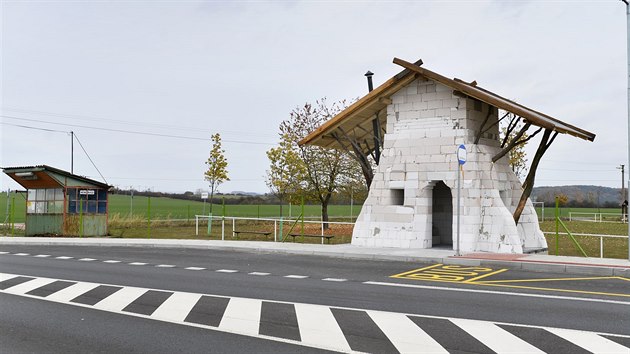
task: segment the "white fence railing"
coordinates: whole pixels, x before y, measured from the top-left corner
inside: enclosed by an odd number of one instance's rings
[[[615,238],[628,239],[628,236],[620,235],[616,235],[594,234],[588,234],[576,233],[572,233],[573,236],[595,237],[600,237],[600,253],[599,258],[603,258],[604,248],[604,238]],[[555,235],[557,233],[553,232],[542,232],[545,234],[551,235]],[[558,235],[560,235],[567,236],[568,234],[569,233],[559,232]],[[549,250],[551,250],[551,247],[549,247]]]
[[[334,222],[330,221],[324,222],[320,220],[316,221],[309,220],[291,219],[267,218],[230,217],[202,215],[195,215],[195,229],[196,235],[199,235],[199,230],[200,220],[205,220],[204,224],[208,225],[208,222],[219,221],[221,222],[221,239],[225,241],[226,227],[226,221],[228,225],[228,231],[233,238],[235,235],[237,221],[241,220],[246,221],[266,222],[273,223],[273,230],[274,242],[279,242],[278,238],[281,226],[289,227],[297,222],[298,223],[311,224],[321,224],[320,229],[321,235],[324,236],[324,224],[333,225],[354,225],[354,223],[346,222]],[[324,239],[322,236],[321,243],[324,244]]]
[[[590,212],[569,212],[569,221],[581,221],[604,222],[602,221],[611,222],[616,222],[614,221],[621,222],[627,220],[627,215],[624,215],[624,218],[622,219],[622,213],[612,213]]]

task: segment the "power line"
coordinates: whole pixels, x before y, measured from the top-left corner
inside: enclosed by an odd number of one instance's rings
[[[83,115],[68,114],[33,110],[5,107],[1,108],[6,111],[11,111],[28,114],[32,114],[73,119],[77,120],[103,122],[110,122],[120,124],[140,126],[149,126],[173,130],[173,129],[186,131],[193,131],[198,132],[205,129],[200,127],[195,127],[175,125],[164,124],[144,122],[136,122],[117,119],[99,118]],[[224,131],[223,132],[232,134],[270,137],[272,134],[267,134],[249,133],[241,131]],[[209,130],[208,133],[212,133]]]
[[[73,135],[75,139],[76,139],[83,151],[86,155],[88,158],[103,180],[104,180],[106,184],[107,182],[105,178],[100,171],[91,158],[78,138],[78,137],[75,132]]]
[[[209,138],[203,138],[186,136],[155,133],[109,128],[97,127],[82,125],[65,123],[61,123],[42,120],[25,118],[4,115],[0,115],[0,117],[11,119],[50,124],[89,129],[98,130],[121,133],[133,134],[160,137],[164,137],[182,139],[204,141],[213,141]],[[228,140],[222,139],[223,142],[259,145],[268,145],[273,146],[277,144],[259,142]]]
[[[68,134],[70,132],[57,130],[43,128],[30,126],[15,124],[13,124],[5,122],[0,122],[0,124],[12,126],[29,129],[45,131],[52,132],[56,132]]]

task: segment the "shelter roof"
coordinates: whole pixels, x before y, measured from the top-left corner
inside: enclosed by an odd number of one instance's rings
[[[70,179],[70,181],[79,182],[83,185],[92,185],[100,188],[109,189],[109,185],[89,178],[73,174],[69,172],[45,165],[39,165],[35,166],[4,167],[2,171],[23,187],[28,189],[47,188],[60,188],[68,186],[74,186],[74,184],[68,184]]]
[[[381,127],[385,127],[386,114],[380,112],[391,103],[390,97],[415,79],[422,77],[442,84],[451,88],[459,94],[473,98],[517,115],[534,125],[561,133],[568,134],[590,141],[594,140],[595,134],[569,124],[530,108],[505,98],[488,90],[479,87],[476,82],[468,83],[456,78],[451,79],[422,67],[422,59],[413,64],[394,57],[393,62],[403,67],[402,71],[379,86],[312,132],[298,143],[302,145],[309,144],[332,148],[345,149],[334,135],[338,132],[353,137],[357,141],[371,144],[373,140],[372,121],[375,117],[381,122]]]

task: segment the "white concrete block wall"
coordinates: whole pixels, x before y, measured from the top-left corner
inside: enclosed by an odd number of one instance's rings
[[[470,99],[455,96],[451,88],[426,80],[416,80],[392,96],[392,103],[387,108],[387,129],[380,163],[375,173],[370,192],[355,225],[352,244],[365,246],[428,248],[432,246],[432,205],[433,186],[441,180],[451,189],[453,210],[457,205],[456,196],[457,162],[455,154],[458,144],[465,144],[468,150],[468,160],[464,168],[463,187],[461,201],[461,250],[465,252],[479,251],[521,253],[524,248],[546,248],[546,241],[539,229],[536,215],[529,200],[518,226],[513,221],[512,213],[522,192],[520,183],[509,166],[506,157],[492,164],[491,158],[499,151],[498,124],[486,133],[477,146],[473,144],[475,134],[490,111],[489,125],[498,119],[496,108]],[[395,205],[392,189],[404,189],[403,205]],[[456,231],[456,212],[454,209],[452,230]]]

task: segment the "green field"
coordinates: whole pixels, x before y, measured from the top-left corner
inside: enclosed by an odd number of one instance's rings
[[[166,198],[150,197],[151,207],[150,211],[152,220],[163,219],[187,219],[194,220],[195,215],[207,215],[210,211],[210,205],[202,202]],[[148,206],[149,198],[142,196],[134,196],[132,205],[131,197],[126,195],[109,195],[109,216],[117,215],[126,217],[130,216],[144,218],[148,216]],[[225,215],[239,217],[280,217],[280,205],[225,205]],[[8,201],[15,201],[15,223],[24,223],[26,203],[24,194],[11,193]],[[331,205],[328,210],[330,218],[339,221],[350,221],[351,209],[349,205]],[[305,218],[321,218],[321,207],[318,205],[304,205]],[[282,208],[283,216],[296,218],[301,212],[301,205],[290,205],[286,204]],[[0,198],[0,222],[4,222],[7,214],[7,202],[6,193],[1,193]],[[215,204],[212,211],[214,215],[222,215],[224,206]],[[352,213],[355,218],[360,210],[360,206],[355,205],[352,209]]]

